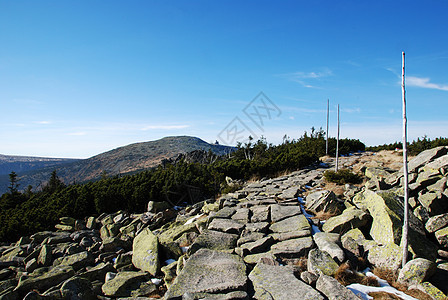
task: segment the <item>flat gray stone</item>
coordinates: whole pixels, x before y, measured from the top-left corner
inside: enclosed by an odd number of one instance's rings
[[[298,258],[302,256],[307,256],[309,251],[313,248],[314,244],[312,237],[302,237],[304,238],[292,239],[288,240],[275,244],[271,246],[271,250],[274,255],[283,257],[287,258],[291,258],[293,257]]]
[[[211,230],[204,230],[196,239],[194,243],[190,246],[190,255],[202,248],[206,248],[212,250],[218,250],[220,251],[225,250],[229,250],[235,248],[238,237],[238,235]]]
[[[225,293],[229,291],[245,291],[247,279],[246,272],[246,265],[239,256],[222,252],[205,249],[200,249],[189,258],[181,272],[172,283],[165,295],[165,299],[176,299],[187,293],[195,294],[202,293],[215,293],[213,294]]]
[[[283,206],[285,205],[273,204],[275,205],[271,205],[271,221],[273,222],[277,222],[284,219],[297,215],[301,215],[301,210],[299,206]]]
[[[334,278],[326,275],[321,275],[316,283],[316,289],[326,295],[328,299],[335,300],[360,300],[352,291],[348,289],[340,283]]]
[[[258,232],[251,232],[244,230],[237,242],[237,246],[239,246],[245,243],[253,242],[265,237],[265,234]]]
[[[302,281],[296,278],[293,273],[293,269],[285,266],[274,266],[258,263],[249,275],[249,279],[252,281],[255,292],[254,298],[259,300],[290,299],[317,300],[322,300],[325,298],[320,293]]]
[[[275,223],[270,226],[270,230],[273,232],[279,233],[288,232],[294,232],[304,230],[311,230],[311,227],[308,221],[304,215],[298,215],[296,216],[290,217],[288,218]]]
[[[268,249],[272,245],[274,241],[272,237],[268,236],[253,242],[248,243],[241,245],[241,248],[246,249],[252,254],[263,252]]]
[[[229,233],[239,234],[244,227],[244,224],[241,223],[233,220],[227,219],[216,218],[212,220],[212,221],[209,225],[208,229],[211,230],[215,230],[224,232]]]
[[[269,222],[270,220],[269,216],[270,214],[270,207],[268,206],[256,206],[250,208],[252,214],[251,218],[251,222],[253,223],[262,222]]]

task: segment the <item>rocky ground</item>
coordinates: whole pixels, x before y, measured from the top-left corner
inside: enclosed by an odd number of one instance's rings
[[[360,185],[338,186],[324,182],[323,172],[334,166],[334,159],[327,158],[320,164],[273,179],[265,179],[245,185],[242,189],[213,201],[205,201],[185,208],[173,207],[163,202],[149,202],[147,213],[131,215],[123,211],[82,221],[63,217],[56,227],[57,231],[36,233],[13,244],[0,246],[0,299],[108,299],[112,298],[221,299],[373,299],[445,299],[448,291],[448,206],[447,174],[448,170],[448,147],[440,147],[423,152],[409,162],[410,199],[409,262],[401,269],[402,253],[400,246],[403,215],[403,195],[400,157],[392,152],[380,154],[364,153],[341,158],[341,166],[363,173],[367,179]],[[399,274],[392,284],[408,294],[390,288],[388,283],[372,274],[367,267],[379,275]]]

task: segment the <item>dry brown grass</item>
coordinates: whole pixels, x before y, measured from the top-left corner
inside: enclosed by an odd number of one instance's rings
[[[397,282],[398,274],[398,272],[390,269],[384,268],[373,268],[373,273],[380,278],[386,280],[389,284],[391,286],[401,291],[406,291],[407,287],[404,285]]]
[[[397,295],[385,292],[371,292],[367,294],[372,297],[373,297],[374,300],[401,300],[403,299],[397,296]]]
[[[369,286],[374,286],[378,287],[379,286],[378,282],[375,278],[371,277],[368,277],[358,272],[354,271],[351,269],[349,264],[347,263],[342,263],[339,267],[334,276],[339,282],[345,286],[350,285],[348,284],[358,283]]]
[[[311,219],[317,219],[321,221],[326,220],[327,220],[332,217],[338,215],[337,213],[333,212],[328,212],[320,211],[316,213],[315,216],[311,217]]]
[[[425,293],[419,290],[415,289],[411,289],[403,292],[407,293],[406,294],[420,300],[432,300],[433,298]]]

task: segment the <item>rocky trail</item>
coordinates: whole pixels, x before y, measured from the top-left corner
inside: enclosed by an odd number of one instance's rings
[[[171,206],[164,202],[150,202],[146,213],[132,215],[122,211],[81,220],[62,218],[54,232],[39,232],[11,244],[0,246],[0,299],[189,299],[445,299],[448,291],[448,147],[440,147],[423,152],[409,162],[410,200],[409,261],[401,270],[402,253],[400,246],[403,215],[402,181],[400,155],[361,153],[340,159],[341,166],[363,173],[366,178],[364,184],[339,186],[324,182],[323,172],[334,167],[334,159],[327,158],[321,163],[277,178],[261,180],[246,184],[238,191],[224,195],[215,201],[209,200],[184,208]],[[398,277],[392,283],[398,290],[369,270],[380,270],[384,275],[396,273]]]

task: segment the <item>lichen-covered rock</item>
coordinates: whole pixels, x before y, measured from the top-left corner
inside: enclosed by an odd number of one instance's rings
[[[55,286],[71,277],[75,274],[74,270],[71,266],[67,265],[57,266],[53,268],[49,271],[37,277],[30,277],[22,280],[23,276],[20,280],[15,290],[21,295],[25,294],[32,289],[36,289],[42,292],[46,290],[51,287]]]
[[[157,201],[159,202],[153,201],[149,201],[147,207],[147,211],[153,213],[157,213],[165,210],[171,208],[171,206],[168,202],[164,201]]]
[[[61,294],[65,299],[76,300],[92,300],[97,299],[93,290],[92,283],[87,279],[75,276],[69,279],[63,283],[60,289]]]
[[[448,247],[448,227],[446,227],[441,229],[440,229],[437,231],[435,233],[436,238],[440,245],[444,247]]]
[[[87,266],[88,265],[93,264],[94,260],[94,259],[91,253],[87,251],[83,251],[83,252],[78,253],[67,256],[62,259],[60,263],[60,266],[69,265],[67,266],[72,266],[74,270],[78,270]]]
[[[398,245],[391,243],[386,245],[376,246],[371,248],[368,253],[368,261],[377,267],[387,268],[394,270],[398,270],[401,265],[403,255],[402,250]]]
[[[334,278],[326,275],[320,275],[316,283],[316,289],[323,293],[328,299],[335,300],[360,300],[352,291],[348,289],[340,283]]]
[[[195,223],[194,222],[186,224],[181,224],[177,223],[172,224],[170,228],[162,232],[158,236],[158,240],[160,244],[169,255],[177,258],[183,254],[178,243],[175,241],[185,233],[192,232],[199,233]]]
[[[112,279],[106,282],[102,285],[102,289],[103,293],[107,296],[116,297],[130,297],[133,290],[137,290],[142,282],[148,280],[148,273],[144,272],[136,272],[128,271],[126,272],[120,272]]]
[[[355,228],[361,227],[367,224],[371,218],[368,214],[361,210],[353,207],[344,210],[340,215],[332,217],[326,221],[322,228],[326,232],[341,233],[350,229]]]
[[[375,241],[379,244],[385,245],[393,243],[400,244],[401,240],[401,235],[403,223],[403,216],[404,212],[403,205],[403,199],[397,195],[394,191],[382,191],[376,193],[366,189],[364,192],[357,194],[352,201],[360,208],[368,211],[373,219],[370,234]],[[416,257],[423,257],[431,260],[436,257],[437,247],[430,241],[426,238],[423,223],[412,214],[409,214],[409,251]]]
[[[317,249],[313,249],[309,251],[308,258],[307,267],[308,265],[308,271],[317,274],[323,274],[333,276],[336,272],[339,266],[334,260],[327,252]]]
[[[444,213],[444,214],[437,215],[430,218],[428,220],[425,225],[426,230],[431,233],[436,231],[448,225],[448,213]]]
[[[205,249],[200,249],[188,259],[185,265],[168,290],[165,295],[165,299],[176,299],[187,293],[195,294],[198,293],[216,293],[231,291],[245,291],[247,278],[246,273],[246,266],[240,257],[236,255]]]
[[[252,282],[255,292],[254,298],[260,300],[287,299],[319,300],[323,300],[325,298],[310,286],[295,277],[293,273],[293,269],[285,266],[274,266],[258,263],[249,275],[249,278]]]
[[[320,232],[316,232],[313,236],[313,238],[316,244],[321,251],[324,251],[328,253],[334,259],[341,263],[345,260],[345,256],[344,252],[338,244],[340,244],[339,239],[339,234],[335,233]]]
[[[437,300],[445,300],[447,299],[447,295],[446,295],[436,287],[429,282],[424,282],[422,283],[417,285],[417,288],[422,291],[429,295],[432,299]]]
[[[404,284],[408,286],[421,283],[425,281],[432,276],[435,272],[437,268],[436,264],[433,262],[423,258],[417,258],[406,263],[404,267],[400,270],[398,278],[398,282]]]
[[[156,275],[159,270],[160,266],[159,257],[159,245],[157,236],[153,234],[149,228],[145,228],[134,238],[133,245],[132,264],[138,269],[149,272],[152,275]]]

